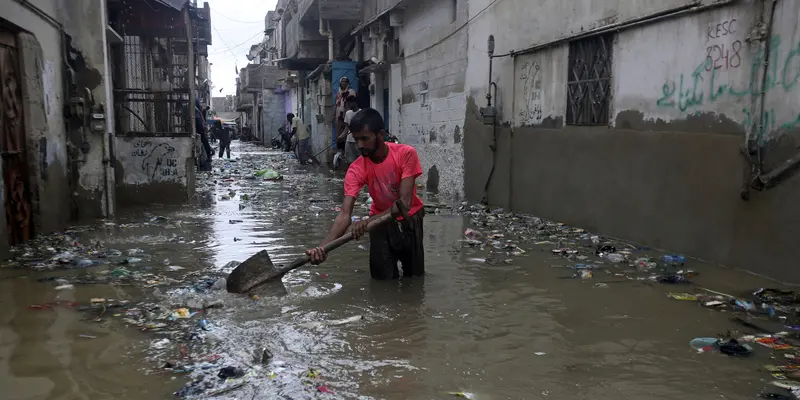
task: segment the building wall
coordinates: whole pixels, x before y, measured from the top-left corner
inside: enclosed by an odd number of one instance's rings
[[[118,200],[121,206],[158,203],[159,204],[183,204],[194,192],[194,177],[195,161],[193,156],[194,140],[190,137],[116,137],[117,165],[116,172]]]
[[[389,80],[398,90],[390,90],[390,108],[399,107],[394,118],[390,112],[390,124],[398,120],[396,134],[402,142],[414,146],[417,150],[425,173],[417,182],[428,185],[430,190],[438,191],[447,196],[460,197],[464,192],[464,162],[462,142],[464,121],[466,112],[465,73],[467,69],[468,43],[468,31],[462,28],[468,17],[467,1],[455,1],[415,2],[406,9],[403,16],[404,25],[399,31],[400,44],[406,57],[399,63],[400,68],[391,68],[394,74],[400,73],[400,79],[393,75]],[[457,9],[451,7],[455,2]]]
[[[80,96],[88,90],[92,93],[94,104],[103,108],[107,114],[112,109],[107,98],[107,88],[109,72],[106,66],[107,55],[106,28],[107,24],[103,0],[90,0],[77,3],[70,0],[57,0],[58,7],[56,12],[71,40],[71,47],[68,52],[70,56],[70,67],[74,70],[75,82],[74,92]],[[77,184],[75,188],[78,218],[90,218],[101,217],[113,213],[114,174],[108,162],[110,151],[110,143],[109,132],[113,134],[114,124],[107,124],[105,133],[95,133],[84,127],[73,126],[69,133],[71,143],[76,149],[88,143],[89,152],[75,157],[73,170],[77,172]]]
[[[67,136],[63,118],[63,91],[61,37],[57,28],[32,11],[14,1],[0,8],[0,18],[19,28],[20,32],[17,36],[17,44],[19,52],[26,137],[25,145],[27,154],[33,211],[34,234],[47,233],[63,229],[69,221],[71,216],[67,150]],[[8,246],[4,214],[0,231],[0,255],[4,254]],[[55,1],[32,1],[49,15],[55,15]]]
[[[469,96],[465,138],[467,195],[475,201],[483,196],[488,185],[488,202],[650,245],[798,283],[800,272],[788,266],[800,256],[800,249],[793,245],[800,229],[790,222],[800,217],[796,204],[800,197],[797,177],[791,177],[775,188],[752,193],[749,202],[739,198],[746,164],[740,152],[747,130],[760,139],[767,171],[797,153],[797,81],[800,76],[798,17],[800,9],[798,2],[778,2],[770,37],[763,114],[757,107],[761,91],[759,69],[765,62],[752,33],[762,2],[746,0],[647,23],[619,31],[613,39],[611,95],[608,124],[600,126],[572,126],[567,119],[569,46],[564,42],[532,53],[494,59],[494,80],[498,86],[497,106],[503,124],[494,130],[479,123],[476,108],[484,106],[488,71],[485,39],[491,32],[497,40],[496,55],[546,42],[604,25],[623,22],[681,6],[679,1],[651,2],[544,2],[543,8],[524,12],[516,0],[497,3],[480,14],[489,1],[471,1],[470,54],[468,72]],[[495,167],[493,175],[482,172]]]
[[[274,89],[265,89],[263,93],[263,120],[262,125],[264,129],[262,141],[265,145],[269,145],[271,138],[277,135],[279,128],[283,125],[286,120],[285,103],[285,94]]]
[[[316,158],[323,164],[332,162],[335,148],[331,147],[332,143],[332,124],[333,112],[332,89],[330,79],[325,77],[324,72],[319,78],[307,81],[309,87],[305,102],[305,116],[304,122],[311,127],[311,150],[312,154],[316,154]]]

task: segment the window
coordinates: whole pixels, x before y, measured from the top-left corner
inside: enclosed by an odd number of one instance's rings
[[[609,121],[611,87],[613,34],[594,36],[569,43],[566,124],[571,125],[607,125]]]
[[[456,22],[457,18],[458,8],[458,0],[450,0],[451,23],[452,23]]]

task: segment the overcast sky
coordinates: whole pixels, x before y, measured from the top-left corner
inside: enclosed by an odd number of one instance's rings
[[[235,79],[237,75],[236,68],[243,68],[248,62],[246,55],[251,45],[259,43],[263,36],[264,20],[267,12],[275,8],[277,0],[205,0],[210,4],[213,41],[213,45],[209,47],[209,59],[211,71],[211,80],[214,86],[211,94],[215,97],[230,94],[235,94]],[[197,3],[202,7],[202,0]]]

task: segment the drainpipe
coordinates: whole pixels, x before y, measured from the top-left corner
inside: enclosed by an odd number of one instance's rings
[[[384,44],[386,35],[383,33],[379,35],[378,35],[376,39],[377,54],[377,58],[379,62],[383,62],[385,59],[385,48]]]
[[[334,40],[333,33],[330,26],[330,20],[326,20],[322,19],[321,4],[321,0],[317,0],[319,15],[320,18],[319,23],[319,34],[328,38],[328,54],[329,62],[332,62],[334,59]],[[325,23],[327,23],[327,31],[325,28]]]
[[[110,156],[112,143],[112,136],[115,128],[113,118],[113,93],[111,85],[111,74],[109,62],[110,58],[108,53],[109,49],[108,45],[107,30],[108,23],[107,6],[105,1],[101,1],[101,17],[103,33],[102,34],[104,62],[104,73],[106,77],[104,80],[106,102],[106,106],[104,110],[106,118],[106,132],[101,133],[103,137],[102,144],[102,156],[105,196],[105,218],[114,215],[114,206],[111,191],[115,189],[110,181],[109,169],[112,165]]]
[[[758,71],[757,80],[750,82],[751,93],[750,112],[750,124],[745,127],[745,142],[742,151],[747,161],[744,171],[744,175],[740,195],[743,200],[749,200],[749,192],[751,187],[760,190],[769,185],[770,176],[762,176],[763,161],[761,151],[762,134],[764,133],[764,111],[766,96],[767,70],[770,60],[770,39],[777,0],[767,0],[759,4],[756,16],[756,23],[748,39],[758,43],[757,54],[763,54],[763,58]],[[785,163],[778,171],[774,171],[771,175],[778,175],[791,167]]]

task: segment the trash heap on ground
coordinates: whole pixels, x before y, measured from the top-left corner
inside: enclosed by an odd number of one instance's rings
[[[104,284],[149,289],[140,299],[93,298],[83,302],[57,300],[47,303],[30,305],[30,309],[45,311],[60,307],[70,307],[83,314],[89,323],[119,323],[152,335],[150,348],[152,373],[186,374],[192,380],[175,394],[180,397],[213,397],[247,387],[249,392],[262,384],[283,380],[299,381],[312,392],[333,393],[320,370],[287,366],[276,360],[269,349],[258,347],[249,354],[237,354],[225,348],[227,331],[221,314],[225,312],[225,276],[237,263],[230,263],[217,272],[194,271],[187,273],[167,260],[155,259],[140,249],[118,250],[104,247],[101,242],[83,243],[77,239],[83,231],[76,228],[61,235],[44,235],[14,250],[14,258],[2,265],[11,268],[30,268],[37,271],[56,271],[38,280],[52,284],[57,291],[71,291],[78,285]],[[688,345],[700,353],[716,353],[739,357],[750,356],[761,348],[774,353],[776,361],[763,367],[774,379],[773,386],[787,390],[783,393],[764,392],[770,398],[793,398],[800,393],[800,353],[797,342],[800,335],[800,296],[794,292],[766,288],[744,295],[734,296],[694,285],[693,278],[699,273],[687,267],[687,260],[681,255],[667,254],[596,235],[571,226],[497,208],[464,203],[454,210],[469,218],[472,227],[466,230],[457,250],[473,254],[468,262],[489,265],[509,265],[533,251],[548,252],[561,262],[553,268],[565,271],[562,278],[590,282],[594,288],[609,288],[616,283],[635,282],[664,287],[670,299],[732,314],[740,330],[692,340]],[[317,174],[292,175],[285,156],[258,157],[248,156],[232,160],[214,160],[214,171],[199,176],[197,184],[199,194],[217,196],[219,186],[226,189],[216,200],[238,201],[240,210],[249,207],[269,210],[277,221],[290,223],[335,216],[339,209],[334,200],[311,197],[312,189],[321,179],[342,181],[340,177],[321,177]],[[183,222],[160,217],[149,217],[146,221],[129,224],[106,223],[107,227],[130,229],[151,225],[167,228],[179,228]],[[360,315],[342,320],[301,324],[306,330],[361,321]],[[267,186],[282,192],[289,200],[276,207],[264,193]],[[439,213],[451,207],[426,201],[426,213]],[[371,199],[366,194],[360,202],[360,213],[367,214]],[[452,396],[471,398],[471,393],[453,391]],[[185,240],[175,234],[168,240],[178,242]],[[240,220],[230,219],[229,224],[239,224]]]
[[[774,352],[775,363],[763,366],[775,380],[771,385],[788,390],[782,392],[766,391],[761,395],[766,398],[800,398],[800,294],[793,291],[768,288],[762,288],[750,293],[736,296],[697,286],[692,279],[699,273],[686,267],[687,261],[683,255],[667,254],[589,233],[582,229],[528,215],[506,212],[502,209],[464,203],[457,209],[469,218],[472,228],[466,229],[460,247],[474,253],[481,252],[488,256],[471,258],[467,261],[491,265],[512,264],[517,256],[523,256],[529,251],[548,251],[567,262],[552,267],[570,270],[562,278],[568,279],[593,280],[602,276],[609,277],[593,285],[597,288],[608,288],[612,283],[639,282],[651,285],[661,284],[668,290],[667,297],[676,300],[697,303],[698,306],[729,313],[733,316],[732,321],[740,329],[713,337],[700,337],[691,341],[690,346],[700,352],[718,352],[729,356],[746,357],[755,353],[754,345]],[[748,331],[737,335],[741,329]],[[676,287],[684,288],[677,292]]]

